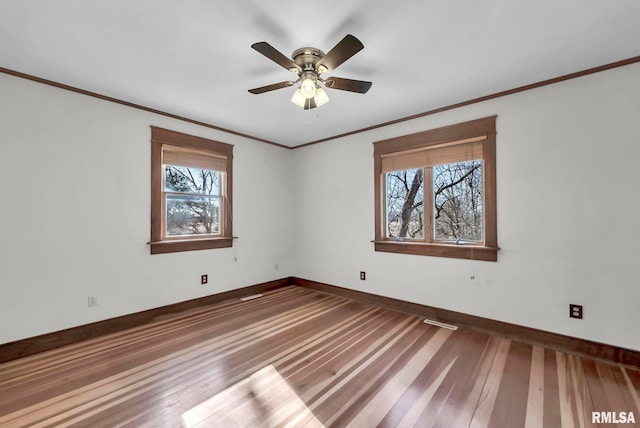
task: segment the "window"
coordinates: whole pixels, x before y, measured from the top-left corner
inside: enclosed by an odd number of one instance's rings
[[[477,159],[413,169],[385,172],[386,238],[395,238],[399,241],[407,239],[426,239],[434,242],[477,243],[482,242],[482,159]],[[426,185],[427,190],[430,218],[424,219],[424,189]]]
[[[375,205],[375,251],[494,261],[497,260],[495,153],[495,116],[374,143]]]
[[[232,247],[232,170],[233,146],[228,144],[154,127],[152,127],[151,200],[151,254],[228,247]]]

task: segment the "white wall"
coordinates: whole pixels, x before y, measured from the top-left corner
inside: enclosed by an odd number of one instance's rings
[[[294,206],[289,183],[290,151],[277,147],[7,75],[0,74],[0,178],[2,199],[0,206],[0,344],[11,341],[288,276],[291,270],[293,241],[290,227],[294,219]],[[231,248],[150,256],[146,243],[150,237],[150,124],[234,144],[234,234],[239,237]],[[87,295],[98,296],[98,307],[87,307]],[[200,274],[209,274],[209,285],[200,286]]]
[[[631,65],[350,136],[293,151],[297,217],[295,276],[350,288],[625,347],[640,351],[640,196],[638,172],[640,156],[640,64]],[[452,124],[497,114],[497,177],[499,262],[483,262],[374,252],[371,242],[374,236],[373,177],[373,141]],[[568,318],[568,303],[584,304],[584,320]],[[367,281],[359,281],[360,270],[367,271]]]

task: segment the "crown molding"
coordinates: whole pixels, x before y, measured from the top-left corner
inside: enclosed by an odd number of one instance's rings
[[[468,100],[385,122],[367,127],[294,146],[288,146],[265,139],[224,128],[208,123],[123,100],[35,76],[6,68],[0,67],[0,72],[6,74],[48,85],[137,109],[205,127],[290,150],[301,148],[365,132],[403,122],[486,101],[517,93],[526,91],[572,79],[640,62],[640,55],[630,58],[591,68],[557,77]]]

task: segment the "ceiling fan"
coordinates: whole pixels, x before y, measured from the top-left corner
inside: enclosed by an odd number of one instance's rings
[[[353,35],[348,34],[326,54],[317,48],[309,47],[301,48],[294,51],[290,59],[281,53],[266,42],[254,43],[251,47],[284,68],[297,74],[298,78],[294,81],[285,81],[249,90],[250,93],[258,94],[295,85],[301,83],[290,101],[306,110],[318,107],[326,103],[329,99],[326,93],[321,87],[321,83],[327,88],[360,93],[364,94],[371,88],[372,82],[335,77],[322,78],[321,74],[330,72],[364,48],[363,44]]]

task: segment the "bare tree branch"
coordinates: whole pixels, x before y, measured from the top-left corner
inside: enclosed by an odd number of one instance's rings
[[[443,192],[447,189],[453,187],[462,182],[470,175],[476,170],[480,167],[480,164],[477,164],[470,168],[469,171],[456,181],[452,182],[438,188],[435,193],[435,196],[437,196]]]

